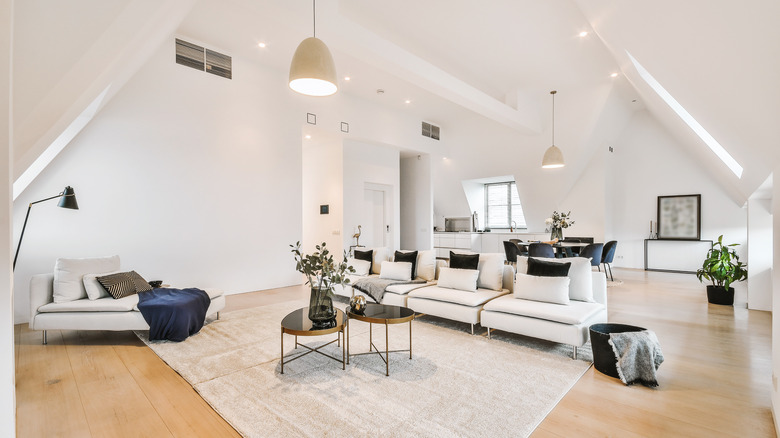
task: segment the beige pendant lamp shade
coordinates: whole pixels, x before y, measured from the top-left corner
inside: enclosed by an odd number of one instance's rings
[[[545,153],[542,162],[542,168],[557,168],[564,167],[564,160],[562,152],[554,143],[554,98],[557,91],[554,90],[549,93],[553,96],[552,113],[552,144]]]
[[[290,88],[299,93],[311,96],[328,96],[336,93],[338,89],[335,65],[329,49],[321,40],[316,38],[316,3],[313,2],[314,10],[314,36],[307,38],[301,42],[295,52],[290,66],[289,83]]]

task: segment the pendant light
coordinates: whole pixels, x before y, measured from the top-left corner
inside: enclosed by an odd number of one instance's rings
[[[565,167],[562,151],[554,144],[554,119],[555,115],[554,106],[554,98],[557,91],[554,90],[549,93],[552,95],[552,146],[545,152],[542,163],[542,168],[556,168]]]
[[[316,38],[316,0],[313,0],[314,36],[304,39],[295,51],[290,67],[289,80],[289,87],[299,93],[311,96],[328,96],[336,93],[338,89],[335,65],[329,49],[321,40]]]

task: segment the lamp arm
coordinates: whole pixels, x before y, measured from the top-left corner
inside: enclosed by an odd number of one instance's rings
[[[28,208],[20,237],[19,243],[18,243],[13,263],[12,271],[15,270],[15,267],[22,241],[26,227],[27,222],[30,214],[31,208],[34,203],[29,203]],[[53,198],[48,198],[51,199]],[[40,202],[42,201],[37,201]]]
[[[29,204],[31,206],[38,203],[53,199],[58,198],[64,196],[75,196],[75,194],[73,195],[64,195],[64,192],[62,192],[57,195],[47,198],[33,202]]]

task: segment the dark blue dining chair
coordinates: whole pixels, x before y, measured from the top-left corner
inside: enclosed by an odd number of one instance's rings
[[[503,241],[503,244],[507,261],[510,265],[514,266],[516,264],[518,255],[518,246],[514,242],[508,241]]]
[[[604,245],[603,243],[593,243],[583,248],[580,252],[580,257],[587,257],[591,258],[591,266],[597,267],[600,272],[600,267]]]
[[[531,243],[528,247],[528,253],[529,257],[555,258],[555,253],[552,246],[546,243]]]
[[[617,241],[608,241],[604,246],[602,255],[601,260],[601,264],[603,264],[605,268],[605,274],[607,271],[611,281],[614,281],[614,279],[611,268],[611,263],[613,262],[614,256],[616,251]]]

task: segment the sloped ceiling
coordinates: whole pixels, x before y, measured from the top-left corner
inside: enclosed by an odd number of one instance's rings
[[[558,89],[561,108],[555,134],[571,163],[587,163],[597,147],[603,146],[606,118],[599,113],[619,108],[629,112],[645,105],[740,204],[765,180],[780,156],[776,103],[780,97],[780,59],[775,55],[780,45],[780,30],[773,21],[780,15],[780,1],[750,0],[744,2],[710,1],[504,0],[477,3],[467,0],[395,1],[335,0],[317,4],[317,33],[332,49],[341,77],[349,75],[352,81],[340,81],[340,91],[402,110],[442,125],[455,124],[466,114],[477,114],[528,136],[546,138],[549,128],[549,90]],[[300,40],[311,35],[311,0],[169,0],[165,1],[81,0],[64,4],[33,0],[21,4],[16,13],[17,39],[15,66],[16,158],[15,175],[19,175],[109,85],[114,93],[154,50],[174,33],[193,38],[236,57],[248,58],[282,72],[288,70],[290,57]],[[746,169],[738,180],[643,82],[629,61],[626,51],[631,52]],[[565,195],[585,165],[574,165],[556,179]],[[386,90],[383,96],[376,95],[377,87]],[[607,98],[621,104],[606,106]],[[56,65],[44,69],[49,59]]]
[[[767,178],[780,159],[778,112],[777,103],[780,99],[780,57],[776,56],[780,47],[780,27],[776,24],[780,13],[780,2],[772,0],[751,0],[738,2],[695,0],[688,1],[658,0],[652,2],[630,1],[576,0],[577,4],[619,64],[623,73],[640,95],[650,112],[679,140],[686,146],[687,150],[723,187],[739,205],[743,205],[747,199]],[[639,76],[628,57],[629,51],[658,81],[736,160],[745,169],[742,178],[737,178],[678,117]]]

